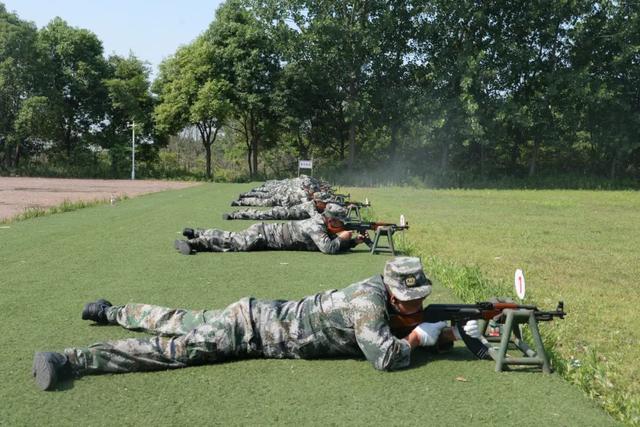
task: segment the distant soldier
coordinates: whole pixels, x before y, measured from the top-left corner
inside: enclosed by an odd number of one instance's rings
[[[326,357],[351,357],[366,358],[378,370],[394,370],[409,367],[412,349],[421,346],[433,346],[446,326],[445,322],[421,323],[404,338],[394,337],[389,324],[390,314],[409,315],[421,310],[423,301],[431,292],[431,283],[424,273],[419,258],[399,257],[386,262],[383,275],[376,275],[342,289],[323,292],[295,301],[276,300],[268,301],[249,297],[241,299],[222,310],[193,310],[175,309],[143,304],[111,305],[106,299],[86,304],[81,317],[101,324],[118,325],[128,329],[158,334],[154,337],[126,339],[99,343],[84,348],[67,348],[63,353],[39,352],[35,354],[32,372],[39,389],[50,390],[64,380],[91,374],[162,370],[250,358],[311,359]],[[475,338],[480,336],[476,320],[465,324],[467,334]]]
[[[244,193],[240,194],[239,198],[248,198],[252,197],[265,198],[271,197],[284,188],[295,189],[302,189],[313,192],[318,191],[325,191],[331,188],[327,183],[306,175],[302,175],[296,178],[280,180],[271,180],[267,181],[262,185]]]
[[[207,230],[186,228],[183,233],[188,240],[175,240],[175,247],[180,253],[187,255],[199,252],[227,252],[269,250],[297,250],[320,251],[326,254],[334,254],[346,251],[363,242],[367,237],[356,232],[348,231],[342,231],[335,234],[329,233],[327,226],[336,221],[341,224],[346,214],[346,209],[337,205],[329,204],[322,215],[316,214],[306,220],[267,224],[263,223],[254,224],[246,230],[238,232],[233,232],[216,229]]]
[[[276,181],[268,181],[262,186],[251,190],[251,191],[240,194],[238,199],[232,202],[230,206],[256,206],[271,207],[278,206],[289,207],[300,204],[312,199],[313,194],[320,191],[326,191],[331,188],[325,183],[319,181],[307,176],[303,175],[300,177],[286,180]]]
[[[281,190],[272,194],[270,193],[263,197],[243,197],[236,200],[232,201],[231,206],[258,206],[271,207],[278,206],[289,207],[303,203],[310,200],[310,193],[302,189],[296,189],[282,188]]]
[[[325,208],[328,203],[332,203],[340,205],[329,193],[323,192],[317,192],[312,195],[313,200],[308,201],[288,207],[280,206],[276,206],[266,210],[252,209],[245,209],[223,214],[223,220],[233,220],[237,219],[248,220],[298,220],[307,219],[318,213],[323,213]],[[348,210],[341,210],[341,212],[346,216]]]
[[[223,214],[223,220],[235,220],[239,219],[246,220],[298,220],[307,219],[317,213],[322,213],[323,209],[318,211],[315,201],[306,201],[306,202],[289,207],[277,206],[267,210],[249,209],[245,209]]]

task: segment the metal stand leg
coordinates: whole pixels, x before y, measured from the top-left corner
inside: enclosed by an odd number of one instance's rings
[[[393,239],[394,230],[389,227],[379,227],[376,232],[371,249],[371,255],[379,252],[391,253],[395,257],[395,250],[394,246]],[[380,244],[380,237],[384,235],[387,237],[387,245],[385,246]]]
[[[360,210],[360,207],[355,205],[349,205],[347,212],[347,218],[351,219],[355,219],[354,218],[351,213],[355,213],[355,217],[358,221],[362,221]]]
[[[520,310],[505,310],[506,319],[502,329],[502,335],[498,349],[493,348],[489,350],[489,353],[496,362],[495,372],[501,372],[510,365],[516,365],[539,366],[544,373],[550,373],[550,364],[545,352],[543,344],[535,317],[532,310],[518,309]],[[532,335],[536,350],[531,349],[522,339],[520,324],[528,324]],[[523,353],[523,357],[512,357],[507,352],[511,344]]]

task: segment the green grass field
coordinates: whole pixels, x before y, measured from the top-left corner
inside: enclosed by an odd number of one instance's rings
[[[240,230],[252,222],[222,222],[221,215],[236,195],[252,185],[209,184],[185,190],[158,193],[107,205],[11,223],[0,229],[0,306],[4,334],[0,351],[0,425],[64,424],[222,424],[409,425],[427,422],[448,425],[616,425],[615,421],[577,388],[557,375],[523,372],[495,373],[492,362],[474,360],[463,346],[442,357],[418,351],[411,369],[392,373],[377,372],[364,360],[252,360],[163,372],[85,377],[65,385],[64,391],[39,392],[29,374],[34,351],[55,350],[137,335],[118,327],[97,327],[79,319],[83,303],[103,296],[120,305],[131,301],[193,308],[222,307],[244,296],[293,299],[322,290],[342,287],[381,271],[387,256],[371,256],[362,249],[347,255],[333,256],[301,252],[177,255],[171,244],[185,225],[214,226]],[[634,281],[638,271],[638,210],[640,199],[636,193],[441,191],[384,188],[380,189],[350,189],[355,199],[370,197],[378,220],[395,220],[403,212],[412,226],[406,237],[423,253],[464,265],[478,265],[490,278],[511,280],[515,267],[524,268],[529,289],[536,301],[552,309],[558,299],[565,299],[569,316],[554,329],[564,344],[560,351],[579,358],[585,347],[595,347],[609,360],[616,360],[630,378],[628,383],[614,385],[632,391],[637,368],[637,318],[633,309],[638,296]],[[449,290],[437,284],[430,302],[454,302]]]

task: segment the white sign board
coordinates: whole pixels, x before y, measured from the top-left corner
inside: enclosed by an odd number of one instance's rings
[[[525,296],[525,280],[524,275],[521,269],[517,269],[515,273],[514,282],[516,293],[519,299],[523,300]]]
[[[299,160],[299,169],[312,169],[313,167],[313,161],[311,160]]]

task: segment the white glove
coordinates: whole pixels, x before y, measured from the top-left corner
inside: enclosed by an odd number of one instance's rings
[[[481,332],[479,328],[479,325],[477,320],[469,320],[464,326],[463,328],[466,334],[471,337],[477,339],[481,337]]]
[[[421,323],[413,330],[417,333],[420,340],[420,346],[431,346],[435,345],[442,329],[447,326],[447,322],[442,321],[435,323]]]

